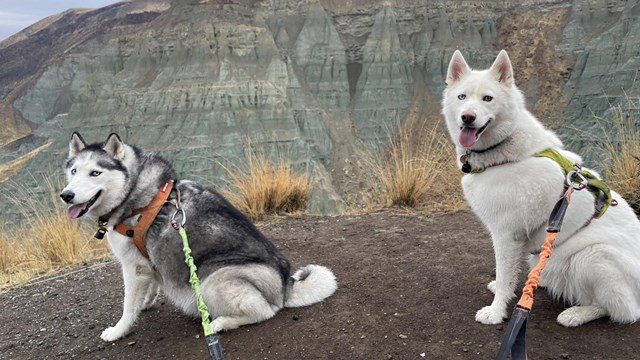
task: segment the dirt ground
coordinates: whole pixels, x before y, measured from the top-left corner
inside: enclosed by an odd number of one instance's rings
[[[355,216],[331,217],[289,217],[259,226],[289,257],[294,268],[307,263],[317,263],[331,267],[337,276],[340,289],[324,302],[303,308],[284,309],[269,321],[222,333],[222,344],[226,360],[379,359],[494,359],[506,325],[487,326],[474,322],[474,312],[490,302],[493,296],[485,289],[493,274],[494,262],[489,237],[471,213],[463,212],[443,214],[401,214],[385,212]],[[182,315],[169,302],[161,301],[151,310],[144,312],[130,335],[113,343],[105,343],[98,337],[104,328],[115,323],[120,316],[123,290],[118,264],[111,260],[100,260],[67,269],[59,273],[4,292],[0,296],[0,359],[208,359],[199,321]],[[575,329],[564,329],[554,321],[564,305],[553,301],[542,291],[538,291],[527,331],[529,359],[634,359],[640,350],[640,325],[614,325],[605,318]]]

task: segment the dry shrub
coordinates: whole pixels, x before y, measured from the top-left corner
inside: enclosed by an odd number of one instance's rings
[[[58,193],[62,186],[62,180],[45,177],[44,182],[48,191],[52,196],[46,201],[40,201],[34,190],[22,185],[14,185],[11,192],[8,196],[10,200],[20,211],[24,220],[21,225],[2,231],[0,237],[0,286],[10,285],[22,282],[38,274],[72,264],[107,255],[108,251],[105,242],[92,240],[92,231],[86,226],[82,226],[80,222],[71,220],[66,217],[64,205],[58,199]]]
[[[0,234],[0,270],[4,277],[7,273],[15,271],[15,265],[23,262],[24,260],[23,255],[27,252],[23,251],[20,251],[21,248],[29,245],[25,244],[21,244],[16,241],[11,241],[9,236],[5,236],[6,232],[2,231]],[[5,284],[4,280],[2,283]]]
[[[294,173],[289,163],[282,158],[275,163],[271,162],[266,156],[257,154],[250,149],[247,153],[247,163],[245,168],[236,167],[232,169],[226,168],[229,177],[227,189],[222,190],[223,195],[235,206],[253,220],[259,220],[268,214],[277,214],[292,213],[305,210],[310,189],[309,181],[306,175],[298,175]]]
[[[423,126],[416,131],[413,124],[409,123],[402,127],[391,141],[390,147],[385,150],[366,151],[363,157],[371,171],[368,181],[372,192],[369,201],[369,207],[390,206],[413,207],[424,207],[429,210],[448,211],[464,208],[460,186],[460,172],[455,165],[455,152],[453,146],[448,140],[443,132],[436,125],[427,131]]]
[[[618,105],[611,108],[614,113],[613,120],[613,136],[607,132],[608,141],[605,144],[604,148],[609,159],[605,165],[603,170],[605,179],[611,187],[629,201],[637,212],[640,207],[640,131],[637,124],[637,115],[640,114],[640,99],[630,99],[628,98],[626,102],[626,108]]]
[[[424,205],[425,209],[429,211],[458,211],[468,208],[462,191],[461,182],[462,173],[456,164],[457,156],[455,151],[455,147],[447,137],[447,135],[442,135],[434,145],[439,149],[439,155],[437,165],[439,169],[439,174],[435,182],[427,200]]]

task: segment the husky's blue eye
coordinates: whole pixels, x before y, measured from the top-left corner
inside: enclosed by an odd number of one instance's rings
[[[99,176],[102,172],[98,171],[92,171],[90,174],[90,176],[95,177]]]
[[[460,100],[464,100],[466,98],[466,94],[460,94],[459,96],[458,94],[458,99]]]
[[[493,99],[493,97],[488,95],[487,95],[483,97],[483,101],[488,102],[492,101]]]
[[[70,173],[72,174],[70,175],[75,175],[76,173],[76,169],[74,168],[75,169],[71,169]]]

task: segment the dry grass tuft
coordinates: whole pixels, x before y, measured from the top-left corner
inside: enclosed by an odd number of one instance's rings
[[[436,125],[427,131],[423,127],[417,131],[410,122],[400,129],[385,152],[380,150],[367,152],[363,156],[372,173],[368,181],[372,191],[368,207],[393,206],[409,207],[413,208],[423,207],[428,210],[447,211],[458,210],[464,207],[460,186],[460,173],[455,164],[455,152],[453,146]]]
[[[640,114],[640,99],[627,99],[627,107],[615,106],[611,108],[614,112],[613,120],[613,133],[615,137],[608,133],[608,140],[605,144],[604,148],[610,160],[605,166],[603,170],[605,179],[611,187],[629,201],[637,212],[640,208],[640,131],[637,126],[637,115]]]
[[[310,189],[309,181],[307,175],[296,175],[287,161],[281,158],[277,163],[272,163],[266,156],[257,154],[250,150],[248,152],[246,168],[242,169],[238,167],[231,169],[225,168],[229,174],[228,188],[221,192],[231,203],[253,220],[259,220],[268,214],[277,214],[292,213],[306,210],[308,197]]]
[[[23,224],[13,229],[5,229],[0,234],[0,288],[23,282],[38,274],[54,270],[61,267],[99,257],[105,256],[109,253],[105,242],[92,240],[92,232],[77,221],[70,220],[66,217],[64,205],[56,198],[62,182],[49,177],[44,179],[48,191],[51,195],[49,201],[42,203],[35,194],[33,190],[21,185],[15,185],[9,197],[11,202],[20,210],[25,220]]]

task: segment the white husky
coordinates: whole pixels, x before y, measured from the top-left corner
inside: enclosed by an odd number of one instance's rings
[[[543,240],[548,217],[563,188],[564,174],[558,163],[548,158],[533,155],[547,149],[554,149],[572,162],[581,163],[581,157],[562,148],[562,142],[548,130],[525,108],[523,96],[514,84],[513,69],[507,54],[503,49],[488,70],[476,71],[470,68],[459,51],[454,52],[448,68],[447,85],[443,95],[442,110],[451,137],[456,146],[461,166],[466,162],[466,170],[485,170],[464,175],[462,185],[467,202],[491,234],[496,258],[496,280],[489,283],[488,287],[495,295],[493,302],[476,313],[476,320],[484,324],[498,324],[510,314],[509,302],[513,298],[523,261],[529,253],[539,252]],[[594,196],[587,190],[574,192],[560,233],[554,245],[554,250],[542,274],[540,284],[556,297],[570,302],[574,305],[562,312],[556,320],[566,327],[577,326],[604,316],[621,323],[635,322],[640,316],[640,223],[627,202],[615,192],[611,193],[618,204],[609,208],[603,216],[590,222],[594,213]],[[531,265],[537,262],[537,257],[530,256]]]

